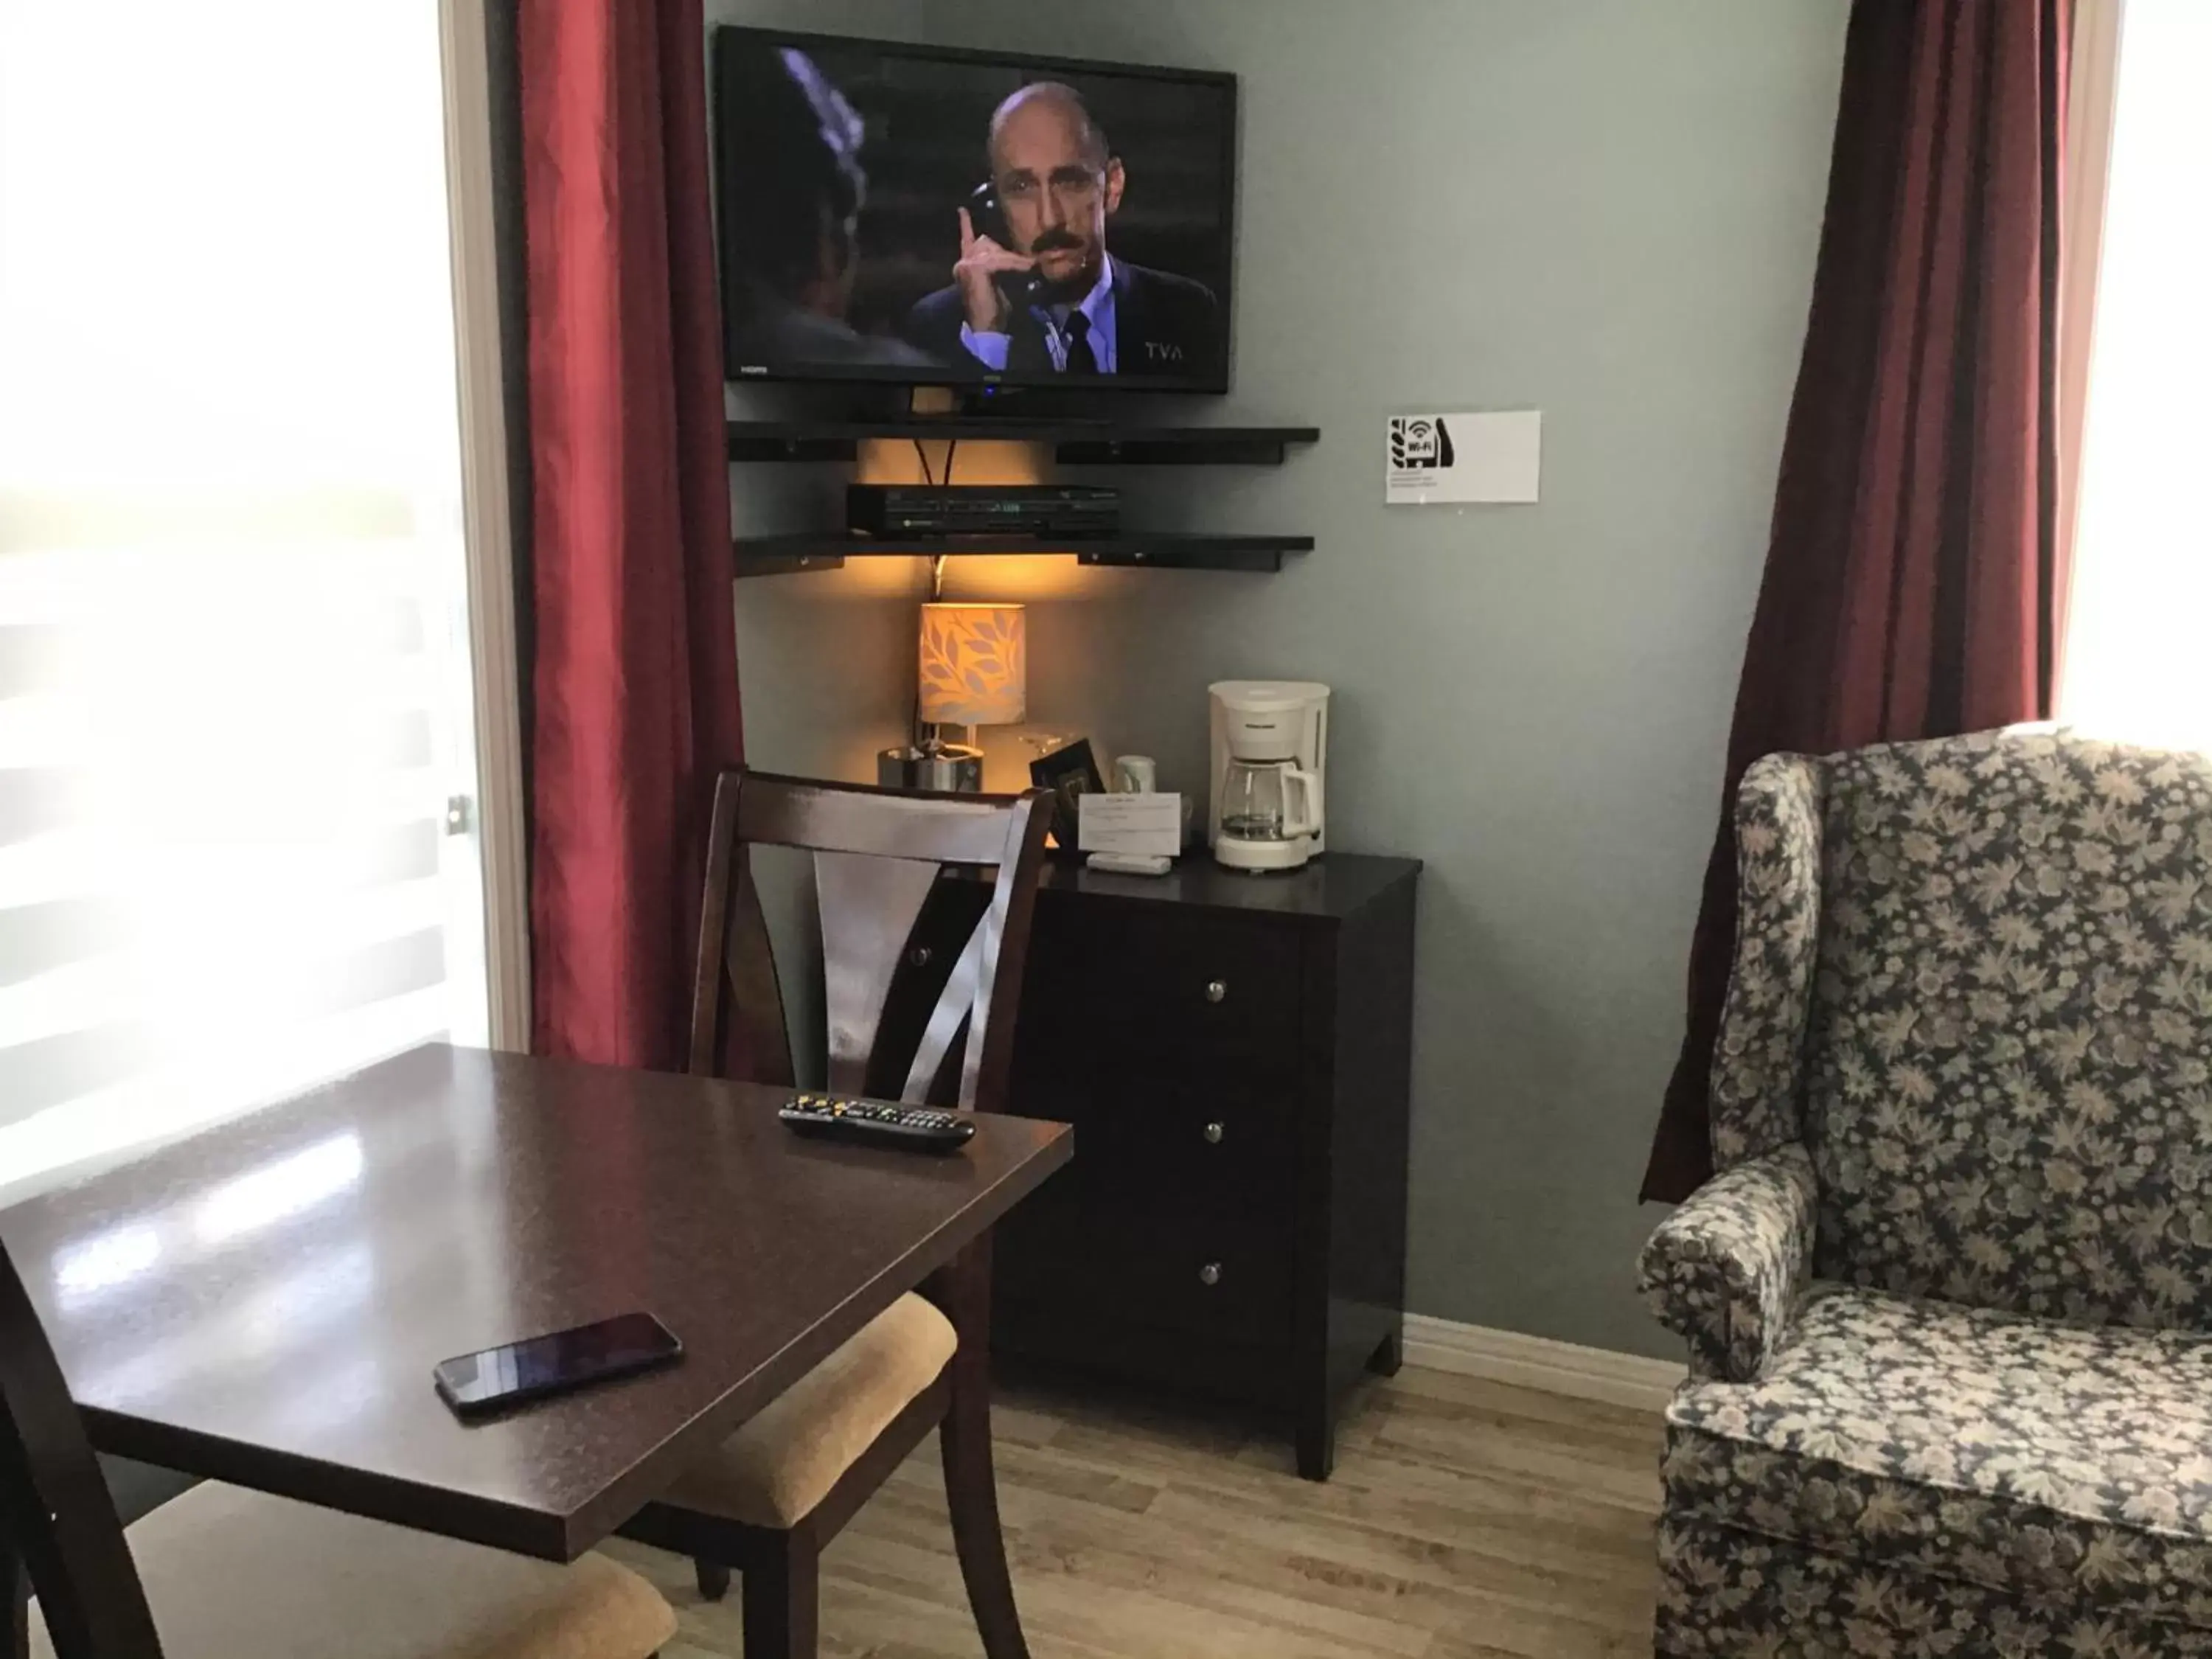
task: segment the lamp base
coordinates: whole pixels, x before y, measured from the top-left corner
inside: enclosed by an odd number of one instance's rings
[[[882,787],[943,793],[980,793],[982,786],[982,754],[979,749],[945,744],[925,748],[904,745],[880,750],[878,758],[878,783]]]

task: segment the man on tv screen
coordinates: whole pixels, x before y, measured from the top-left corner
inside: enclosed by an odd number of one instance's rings
[[[1107,250],[1107,222],[1120,207],[1127,182],[1123,166],[1074,88],[1057,82],[1036,82],[1021,88],[997,106],[988,132],[991,182],[959,213],[960,252],[952,283],[915,304],[905,331],[913,344],[948,363],[1026,379],[1054,374],[1204,377],[1217,349],[1218,308],[1214,294],[1198,282],[1112,258]],[[1003,224],[988,222],[994,207]]]

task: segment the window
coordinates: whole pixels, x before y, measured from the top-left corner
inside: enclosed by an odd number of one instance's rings
[[[337,9],[276,0],[0,8],[0,1194],[79,1160],[177,1133],[437,1034],[483,1041],[485,999],[457,417],[438,13],[433,0]]]
[[[2120,40],[2086,422],[2062,715],[2098,734],[2162,746],[2212,749],[2212,501],[2205,484],[2212,458],[2212,309],[2205,299],[2212,258],[2212,7],[2201,0],[2128,0]]]

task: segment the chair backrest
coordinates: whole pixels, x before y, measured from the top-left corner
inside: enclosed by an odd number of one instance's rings
[[[1972,737],[1875,747],[1826,759],[1818,968],[1805,1050],[1804,1127],[1821,1188],[1817,1251],[1820,1273],[1897,1291],[2083,1322],[2212,1328],[2212,759],[2089,741],[2066,733]]]
[[[7,1595],[14,1652],[26,1651],[24,1583],[9,1552],[21,1558],[58,1659],[160,1659],[161,1645],[119,1519],[58,1362],[12,1259],[0,1245],[0,1587]]]
[[[830,1089],[842,1093],[996,1111],[1003,1107],[1034,900],[1042,870],[1048,795],[1040,789],[1016,796],[926,794],[823,782],[732,769],[717,781],[695,984],[689,1067],[695,1074],[723,1075],[736,1063],[749,1079],[788,1085],[793,1075],[785,1006],[752,868],[752,848],[780,845],[812,853],[822,932]]]

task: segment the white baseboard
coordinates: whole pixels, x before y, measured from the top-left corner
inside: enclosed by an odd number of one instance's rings
[[[1404,1360],[1410,1364],[1630,1407],[1660,1411],[1686,1375],[1682,1364],[1408,1313],[1404,1319]]]

